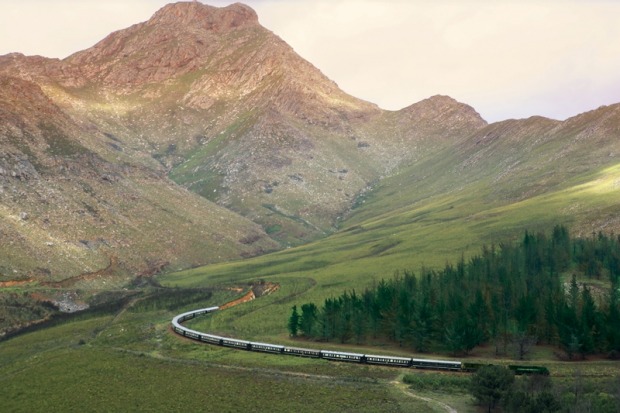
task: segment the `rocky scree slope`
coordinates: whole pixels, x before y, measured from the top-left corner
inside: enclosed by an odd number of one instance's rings
[[[0,76],[0,230],[0,281],[20,279],[52,283],[106,268],[92,284],[100,287],[102,279],[112,285],[121,285],[134,275],[149,275],[165,267],[176,268],[198,265],[206,262],[237,258],[240,254],[255,255],[276,247],[259,226],[180,187],[169,180],[163,168],[150,168],[119,151],[116,138],[102,132],[94,125],[69,115],[51,101],[35,83],[12,77]],[[76,277],[76,283],[68,283],[78,288],[90,286]]]

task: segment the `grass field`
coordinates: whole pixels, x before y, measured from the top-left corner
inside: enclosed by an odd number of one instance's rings
[[[485,177],[473,182],[466,176],[415,181],[418,172],[413,168],[389,179],[364,198],[359,209],[354,210],[338,232],[320,241],[247,260],[225,263],[159,276],[157,280],[171,292],[159,295],[148,289],[138,290],[143,295],[127,307],[89,315],[0,342],[0,395],[3,411],[279,411],[390,412],[446,410],[436,401],[443,401],[463,412],[476,411],[468,394],[453,389],[464,388],[467,377],[448,378],[442,375],[414,372],[414,390],[401,386],[402,370],[260,354],[199,344],[173,334],[168,326],[173,315],[191,309],[222,304],[243,294],[232,287],[248,290],[251,283],[268,280],[281,286],[274,294],[187,323],[195,329],[246,339],[322,348],[412,356],[411,350],[380,341],[371,347],[332,343],[311,343],[289,337],[286,327],[292,306],[308,302],[320,303],[327,297],[340,295],[344,290],[361,290],[404,269],[436,268],[479,252],[482,245],[520,239],[524,230],[542,231],[562,222],[578,233],[589,234],[596,225],[617,226],[616,211],[620,198],[615,184],[620,180],[620,167],[609,166],[569,179],[554,188],[526,198],[498,192]],[[538,347],[531,355],[531,363],[546,365],[560,385],[570,388],[578,375],[587,388],[605,387],[620,375],[618,362],[602,360],[572,363],[558,361],[552,348]],[[494,357],[492,348],[475,348],[469,360],[486,362]],[[197,288],[209,289],[203,300]],[[492,361],[507,364],[509,359]],[[421,355],[443,358],[447,355]]]
[[[67,411],[182,411],[317,412],[431,411],[424,401],[411,398],[396,389],[388,382],[396,377],[396,373],[388,369],[341,365],[335,367],[326,361],[291,358],[283,362],[284,358],[197,344],[171,333],[168,325],[173,313],[165,311],[128,311],[119,314],[67,322],[58,326],[15,337],[0,344],[0,397],[3,411],[20,412]],[[208,300],[198,305],[213,305]]]
[[[174,312],[164,310],[136,311],[129,310],[119,313],[70,321],[55,327],[15,337],[0,344],[0,393],[4,411],[20,412],[67,411],[185,411],[316,412],[408,412],[432,412],[445,411],[441,403],[447,404],[461,412],[477,411],[465,389],[470,377],[465,374],[451,374],[358,365],[248,352],[201,344],[180,337],[170,332],[169,321]],[[560,386],[572,390],[578,377],[584,390],[608,392],[618,371],[617,363],[604,360],[576,363],[551,362],[547,361],[547,365]],[[208,300],[194,304],[205,306],[215,304]],[[209,323],[207,315],[202,321]],[[402,383],[405,374],[409,379]],[[546,357],[543,352],[536,357]]]

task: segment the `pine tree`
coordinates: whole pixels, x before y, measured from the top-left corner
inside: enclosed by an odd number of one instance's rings
[[[484,405],[488,407],[488,413],[494,409],[498,402],[508,395],[514,382],[514,375],[511,371],[504,367],[496,365],[488,365],[480,368],[472,377],[470,384],[470,392],[480,405]]]
[[[318,331],[318,319],[318,309],[316,305],[312,303],[306,303],[301,306],[301,312],[302,310],[301,318],[299,324],[299,329],[303,335],[310,338],[315,337]]]
[[[320,310],[313,304],[304,304],[297,328],[306,336],[347,341],[354,339],[361,344],[369,338],[385,338],[403,345],[412,345],[418,351],[434,350],[441,345],[455,353],[467,353],[476,346],[492,339],[496,346],[496,353],[506,354],[508,343],[518,344],[518,357],[524,357],[527,348],[539,338],[551,344],[559,344],[570,355],[609,351],[611,358],[620,352],[620,238],[599,234],[587,239],[571,239],[566,227],[555,227],[551,237],[526,232],[521,243],[484,247],[480,255],[472,257],[466,262],[462,255],[456,266],[447,263],[441,272],[423,268],[418,278],[410,271],[397,272],[391,280],[382,279],[358,297],[354,292],[344,292],[340,297],[327,299]],[[578,283],[578,276],[599,274],[601,270],[609,276],[612,286],[608,299],[599,304],[588,288]],[[562,283],[561,273],[574,268],[573,276],[567,288]]]
[[[289,332],[292,337],[296,337],[299,329],[300,317],[297,311],[297,307],[295,304],[292,308],[292,313],[290,317],[289,316],[288,328]]]

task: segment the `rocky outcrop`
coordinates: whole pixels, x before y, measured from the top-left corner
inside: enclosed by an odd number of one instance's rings
[[[180,3],[168,4],[154,14],[152,18],[145,24],[148,26],[155,26],[168,25],[174,27],[184,26],[194,29],[217,33],[220,33],[247,27],[258,25],[258,17],[256,13],[252,8],[240,3],[235,3],[225,7],[220,8],[202,4],[197,2],[191,3]]]

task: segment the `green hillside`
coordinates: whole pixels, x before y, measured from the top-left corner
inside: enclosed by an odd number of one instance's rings
[[[506,242],[522,236],[524,230],[549,229],[560,222],[577,227],[595,211],[602,220],[620,204],[620,194],[614,190],[614,184],[620,177],[620,168],[613,167],[601,171],[588,181],[522,201],[510,203],[484,204],[473,197],[460,198],[456,195],[443,195],[421,200],[409,208],[401,208],[355,224],[324,240],[296,248],[248,260],[210,266],[163,276],[159,279],[166,285],[185,287],[249,281],[262,279],[281,283],[300,290],[309,278],[316,283],[299,297],[299,302],[319,301],[331,295],[337,295],[345,289],[361,289],[372,283],[392,276],[395,271],[404,269],[419,270],[421,266],[435,268],[443,266],[447,262],[455,262],[463,255],[467,256],[478,252],[483,244]],[[264,306],[248,315],[238,314],[230,319],[236,327],[249,326],[261,320],[260,336],[251,338],[266,338],[285,333],[283,316],[296,301],[288,300],[268,307]],[[376,196],[371,196],[363,209],[382,202],[378,191]],[[551,215],[549,211],[568,211]],[[573,212],[574,205],[578,205],[580,209]]]
[[[406,269],[415,271],[423,267],[437,268],[479,252],[482,245],[505,242],[521,237],[524,231],[550,230],[556,224],[568,225],[574,235],[589,235],[594,231],[612,232],[620,228],[618,219],[620,167],[616,160],[617,113],[620,107],[616,105],[579,116],[562,123],[541,118],[493,124],[454,145],[400,170],[394,175],[384,180],[357,202],[358,206],[342,224],[340,231],[320,241],[248,260],[215,265],[163,276],[159,281],[170,286],[197,286],[265,279],[300,289],[306,279],[314,283],[307,291],[298,291],[299,300],[280,300],[273,305],[231,318],[232,328],[249,328],[261,319],[261,327],[255,338],[266,339],[284,333],[283,315],[296,302],[319,301],[348,289],[359,289],[392,275],[396,271]],[[592,131],[596,126],[599,133],[592,138]]]
[[[74,319],[0,342],[2,396],[14,411],[41,411],[51,406],[69,411],[86,406],[91,410],[178,410],[209,405],[216,411],[251,406],[258,410],[286,411],[292,407],[300,410],[343,411],[349,405],[356,411],[433,411],[435,399],[446,401],[466,412],[474,409],[462,383],[451,394],[427,392],[429,400],[412,399],[394,384],[401,372],[389,369],[256,354],[197,344],[175,336],[169,329],[170,319],[179,312],[203,306],[219,305],[241,295],[251,283],[267,281],[279,284],[279,291],[191,323],[192,328],[246,339],[308,346],[320,345],[289,338],[286,325],[291,306],[338,296],[345,290],[361,290],[403,269],[438,268],[480,252],[481,245],[511,241],[521,237],[524,230],[543,231],[565,223],[575,235],[590,235],[592,231],[613,231],[618,229],[620,166],[616,161],[615,117],[618,106],[602,109],[563,123],[534,119],[495,124],[399,168],[363,195],[336,233],[322,240],[258,257],[157,276],[157,281],[165,287],[136,287],[106,294],[137,294],[103,312],[85,312]],[[558,385],[569,386],[577,368],[587,371],[586,386],[607,385],[617,374],[617,362],[605,360],[576,364],[558,360],[552,348],[541,347],[531,354],[532,361],[548,366]],[[321,343],[322,348],[412,356],[410,349],[378,340],[367,348],[353,344]],[[510,360],[495,360],[491,349],[475,348],[468,360],[505,363]],[[6,287],[3,293],[17,297],[38,292],[39,287]],[[280,397],[257,400],[255,395],[274,393],[296,397]],[[196,287],[214,289],[202,299],[194,292]],[[66,365],[78,366],[79,374],[66,374]],[[437,378],[423,375],[423,389]],[[196,395],[195,388],[209,389],[209,396]],[[243,395],[241,405],[230,397],[234,393]],[[186,400],[181,406],[176,398]]]
[[[485,186],[477,183],[453,192],[425,197],[410,186],[408,194],[414,201],[407,205],[407,192],[399,190],[400,198],[392,205],[383,198],[398,181],[405,187],[404,173],[393,177],[370,194],[337,234],[317,242],[252,259],[204,267],[158,277],[162,284],[182,288],[169,299],[150,290],[140,290],[143,297],[124,307],[102,314],[84,315],[74,321],[30,333],[0,343],[2,397],[10,411],[78,410],[101,411],[178,411],[188,409],[218,411],[245,409],[259,411],[395,411],[437,411],[437,400],[456,407],[461,411],[475,411],[462,382],[451,385],[449,394],[433,389],[434,383],[446,383],[446,378],[431,374],[416,375],[417,391],[429,400],[412,399],[394,382],[402,373],[398,370],[251,353],[193,343],[174,335],[168,328],[171,317],[180,312],[203,306],[219,305],[243,293],[226,289],[259,280],[280,283],[278,292],[191,323],[192,328],[243,338],[309,346],[319,345],[290,339],[285,326],[292,305],[339,295],[344,289],[360,289],[403,268],[438,267],[463,255],[476,254],[483,243],[498,242],[521,236],[524,228],[538,230],[559,222],[579,223],[580,214],[549,214],[579,203],[585,211],[612,211],[619,200],[613,185],[620,179],[620,167],[613,166],[576,177],[558,189],[523,201],[485,203],[470,192],[477,188],[482,193]],[[549,366],[557,386],[572,386],[575,369],[586,372],[585,387],[600,389],[617,374],[617,362],[604,360],[577,364],[556,361],[551,349],[541,348],[531,356],[537,363]],[[370,348],[321,342],[320,347],[412,356],[410,350],[379,342]],[[201,299],[187,287],[217,287],[210,298]],[[492,355],[485,349],[476,349],[469,360],[485,360]],[[67,365],[75,366],[74,373],[67,373]]]
[[[454,354],[420,354],[377,335],[366,344],[319,342],[288,336],[287,323],[292,307],[340,296],[345,290],[361,291],[404,270],[437,269],[479,253],[483,245],[501,245],[563,224],[575,237],[620,233],[620,104],[602,107],[560,122],[540,117],[488,124],[473,108],[446,96],[434,96],[395,112],[348,95],[271,31],[261,27],[254,11],[238,3],[220,9],[192,1],[167,5],[149,20],[113,33],[93,47],[62,60],[13,54],[0,57],[0,340],[0,412],[79,411],[415,412],[444,411],[451,405],[461,412],[477,412],[467,391],[467,376],[261,354],[193,342],[173,333],[169,323],[176,314],[196,308],[222,305],[267,285],[278,289],[248,302],[187,322],[194,329],[249,340],[377,354],[446,358]],[[589,360],[569,363],[557,347],[538,345],[529,356],[531,362],[548,367],[564,406],[576,406],[594,394],[590,411],[605,402],[609,412],[620,405],[618,361],[610,354],[588,354]],[[510,354],[499,357],[489,345],[480,345],[466,356],[472,363],[510,364]],[[608,293],[608,280],[586,280],[599,295]],[[420,385],[411,392],[401,378]],[[572,269],[559,275],[570,281]]]
[[[156,307],[167,300],[159,298],[148,311],[138,305],[123,312],[111,311],[107,314],[86,314],[56,326],[22,335],[0,343],[0,395],[3,411],[21,412],[74,411],[109,412],[114,411],[206,411],[210,412],[239,411],[306,412],[327,411],[393,412],[432,411],[425,402],[411,398],[388,382],[395,374],[387,369],[359,369],[355,366],[341,366],[335,370],[327,361],[295,359],[283,364],[273,363],[272,357],[207,346],[201,346],[170,333],[168,326],[174,311]],[[211,299],[194,302],[194,305],[212,305],[226,299],[226,295],[215,293]]]

